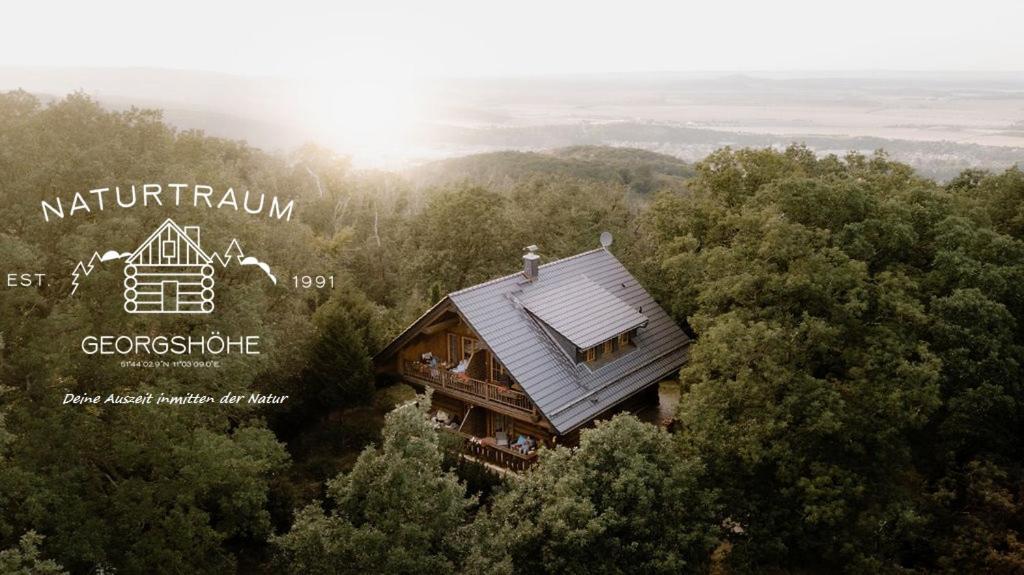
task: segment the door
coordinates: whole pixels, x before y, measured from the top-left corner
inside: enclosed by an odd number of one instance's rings
[[[162,282],[162,292],[161,296],[162,306],[162,310],[166,312],[178,312],[178,282],[173,280],[168,281],[166,280]]]
[[[496,437],[497,432],[503,432],[508,441],[512,441],[514,434],[514,419],[508,416],[490,411],[488,411],[487,430],[488,437]]]

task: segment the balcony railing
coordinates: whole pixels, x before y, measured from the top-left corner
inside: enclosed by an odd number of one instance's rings
[[[421,362],[406,360],[404,364],[404,373],[418,379],[423,380],[436,389],[450,391],[503,406],[516,411],[528,414],[534,414],[535,410],[532,402],[526,394],[500,385],[467,377],[461,374],[454,374],[440,367],[433,368]]]
[[[460,439],[462,452],[473,458],[519,472],[524,471],[537,461],[537,452],[524,454],[517,450],[498,446],[490,442],[494,438],[478,438],[454,429],[441,428]]]

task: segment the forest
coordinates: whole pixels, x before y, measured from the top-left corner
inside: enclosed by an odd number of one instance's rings
[[[0,93],[0,271],[46,273],[42,288],[0,288],[0,574],[98,573],[469,573],[522,574],[687,573],[1024,573],[1024,172],[966,170],[944,183],[925,178],[883,153],[818,156],[805,147],[720,149],[695,164],[641,150],[586,146],[543,152],[502,152],[449,160],[402,172],[360,171],[327,149],[309,144],[285,156],[167,125],[158,110],[108,111],[81,93],[44,104],[24,91]],[[444,294],[518,269],[523,246],[536,244],[547,261],[595,248],[602,230],[614,234],[613,252],[695,340],[678,378],[681,392],[674,425],[667,430],[621,414],[585,432],[577,448],[542,449],[538,464],[523,475],[500,476],[457,457],[426,419],[429,396],[375,381],[371,356]],[[209,315],[131,316],[121,310],[122,274],[117,266],[98,266],[71,296],[71,271],[84,253],[110,245],[135,246],[168,217],[203,228],[203,242],[221,246],[234,238],[273,267],[275,285],[254,268],[227,267],[217,285],[217,311]],[[91,212],[45,222],[39,203],[105,185],[179,181],[254,191],[296,203],[290,222],[238,211],[169,205]],[[216,368],[126,368],[123,357],[80,352],[84,336],[125,333],[205,334],[260,334],[260,355],[224,355]],[[141,405],[62,405],[64,396],[149,393],[288,395],[282,404]],[[332,284],[303,290],[289,278],[310,274],[334,277]]]

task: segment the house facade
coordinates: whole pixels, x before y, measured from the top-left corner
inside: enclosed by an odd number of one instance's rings
[[[435,425],[462,438],[465,451],[473,457],[520,471],[534,462],[539,446],[575,445],[581,429],[616,412],[658,404],[658,382],[674,376],[686,360],[689,339],[640,284],[605,247],[541,265],[533,245],[523,258],[523,271],[448,294],[374,357],[377,370],[420,388],[432,388]]]
[[[200,245],[200,228],[196,226],[181,227],[168,218],[128,257],[124,270],[124,287],[125,310],[130,313],[210,313],[214,308],[214,270],[211,257],[204,252]]]

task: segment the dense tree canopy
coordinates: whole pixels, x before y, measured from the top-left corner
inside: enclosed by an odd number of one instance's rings
[[[16,547],[0,551],[0,572],[10,575],[66,575],[66,572],[56,562],[41,558],[38,546],[42,537],[32,531],[23,536]]]
[[[109,112],[79,93],[45,104],[22,91],[0,95],[0,270],[45,272],[49,283],[38,289],[3,289],[0,298],[0,571],[157,573],[294,572],[837,572],[1020,572],[1024,565],[1024,175],[1016,168],[997,174],[971,169],[943,185],[881,155],[816,156],[805,148],[719,150],[695,166],[640,151],[583,147],[538,154],[502,153],[443,163],[405,173],[354,172],[345,159],[310,144],[285,157],[166,125],[156,111]],[[374,387],[371,355],[446,292],[517,270],[522,246],[538,243],[546,260],[594,248],[604,229],[615,234],[613,250],[677,320],[696,336],[681,376],[682,394],[672,434],[621,416],[583,433],[580,448],[547,451],[529,474],[501,481],[495,492],[470,493],[465,468],[448,466],[441,440],[424,419],[425,399],[383,416],[405,392]],[[217,314],[201,318],[128,316],[119,309],[123,279],[117,266],[99,265],[71,298],[71,269],[88,249],[131,249],[167,216],[203,227],[203,245],[222,246],[233,238],[274,268],[276,285],[254,267],[229,266],[217,280]],[[227,210],[197,210],[193,207],[95,211],[44,223],[39,202],[101,186],[174,181],[249,189],[296,200],[295,217],[286,223]],[[260,334],[264,354],[222,358],[218,368],[151,370],[122,367],[118,356],[83,356],[78,347],[84,334],[207,332]],[[60,405],[63,394],[211,393],[267,392],[290,396],[283,406],[221,405],[182,408]],[[290,278],[304,274],[335,276],[330,288],[297,289]]]
[[[1021,515],[1021,330],[1017,321],[1024,289],[1024,245],[1009,226],[997,230],[989,202],[1006,197],[1005,180],[1014,181],[1016,172],[955,182],[945,189],[880,156],[817,159],[801,148],[784,152],[722,150],[700,164],[689,196],[662,196],[650,211],[659,247],[656,258],[666,280],[657,286],[678,317],[688,319],[700,337],[681,376],[685,391],[679,408],[679,443],[706,459],[709,484],[721,487],[725,515],[743,526],[732,554],[734,565],[755,570],[772,564],[863,571],[910,567],[999,571],[1020,568],[1018,537]],[[980,504],[979,498],[1003,501],[998,513]],[[966,525],[953,517],[973,517]]]
[[[455,573],[455,536],[465,520],[473,501],[466,497],[465,489],[456,476],[442,469],[443,456],[438,435],[427,419],[428,398],[420,397],[390,412],[383,429],[382,445],[378,448],[371,447],[362,453],[351,472],[340,475],[329,484],[328,490],[332,511],[327,512],[316,502],[298,513],[291,531],[275,540],[283,555],[285,565],[290,572],[305,574],[361,574],[370,572],[405,573]]]
[[[669,573],[694,572],[705,566],[716,541],[713,519],[713,494],[697,487],[702,471],[699,459],[681,456],[667,432],[628,415],[620,415],[584,433],[577,449],[559,448],[544,453],[536,470],[519,480],[510,482],[507,489],[496,496],[491,510],[477,518],[466,566],[466,572],[503,573]]]

